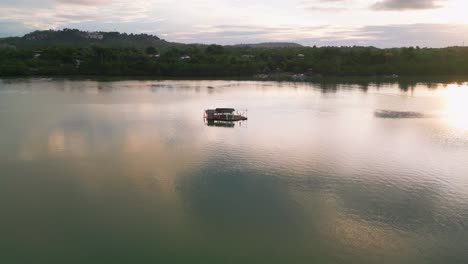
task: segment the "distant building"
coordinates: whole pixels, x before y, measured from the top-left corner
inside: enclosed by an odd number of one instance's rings
[[[290,77],[294,80],[298,81],[302,81],[306,80],[307,76],[304,74],[294,74]]]
[[[75,64],[76,68],[79,68],[81,65],[83,61],[78,59],[75,59]]]
[[[149,54],[148,57],[156,59],[160,57],[160,55],[158,54]]]
[[[305,75],[309,77],[316,76],[317,74],[313,68],[310,68],[306,70]]]
[[[36,51],[34,51],[33,57],[36,59],[40,57],[42,53],[42,51],[38,50]]]
[[[191,59],[191,57],[187,55],[183,55],[185,56],[181,56],[180,59],[183,60],[187,60]]]
[[[85,36],[84,37],[88,39],[95,39],[102,40],[103,38],[103,34],[98,32],[86,32]]]
[[[386,75],[383,77],[388,78],[399,78],[399,75],[395,74],[391,74],[393,75]]]
[[[263,74],[258,74],[253,77],[261,79],[265,79],[269,78],[269,75],[267,74],[265,74],[261,73]]]
[[[304,58],[306,56],[303,54],[298,54],[297,56],[300,58]]]
[[[253,55],[245,54],[241,56],[244,58],[252,58],[256,57]]]

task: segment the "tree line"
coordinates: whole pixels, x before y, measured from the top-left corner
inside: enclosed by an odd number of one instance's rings
[[[371,47],[296,47],[274,48],[254,48],[246,46],[192,45],[185,45],[178,47],[171,47],[160,50],[156,47],[104,47],[100,46],[78,47],[56,46],[41,48],[18,48],[7,46],[0,47],[0,76],[36,76],[81,75],[136,76],[169,77],[244,77],[249,78],[257,74],[288,73],[299,73],[312,72],[318,76],[369,76],[396,75],[405,76],[428,75],[468,75],[468,48],[460,47],[452,47],[439,49],[414,47],[404,48],[382,49]]]

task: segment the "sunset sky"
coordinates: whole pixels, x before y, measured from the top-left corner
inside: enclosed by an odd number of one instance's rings
[[[166,40],[187,43],[206,43],[229,44],[281,41],[295,42],[305,45],[371,45],[379,47],[419,46],[440,47],[468,44],[468,1],[462,0],[280,0],[143,0],[0,0],[0,37],[17,36],[39,29],[51,29],[74,28],[91,31],[113,31],[154,34]]]

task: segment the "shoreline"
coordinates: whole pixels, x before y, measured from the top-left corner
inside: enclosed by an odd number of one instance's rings
[[[22,76],[0,76],[0,80],[40,79],[54,79],[58,80],[63,79],[70,80],[117,81],[131,80],[152,81],[247,81],[270,82],[281,82],[304,83],[360,83],[364,82],[371,83],[397,83],[404,82],[427,83],[467,82],[468,82],[468,75],[437,75],[429,76],[425,75],[409,76],[387,77],[389,76],[324,76],[311,78],[304,80],[289,78],[266,78],[244,77],[171,77],[132,75],[112,76],[114,75],[26,75]]]

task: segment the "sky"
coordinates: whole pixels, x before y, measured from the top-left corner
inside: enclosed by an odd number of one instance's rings
[[[347,45],[374,46],[383,48],[409,46],[440,47],[468,45],[468,0],[462,0],[281,0],[114,0],[0,0],[0,37],[17,36],[36,30],[72,28],[89,31],[112,31],[154,34],[166,40],[185,43],[226,44],[240,44],[266,42],[294,42],[310,46]]]

